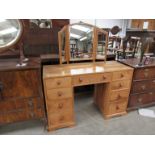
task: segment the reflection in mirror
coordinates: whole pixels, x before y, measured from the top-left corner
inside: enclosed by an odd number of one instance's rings
[[[107,47],[107,42],[108,42],[107,38],[107,34],[103,33],[102,31],[98,31],[97,36],[97,48],[96,59],[106,60],[104,59],[106,59],[105,55],[106,57]]]
[[[74,24],[70,26],[70,61],[89,60],[92,60],[93,54],[93,26],[85,24],[86,23],[77,23],[79,24]]]
[[[51,19],[30,19],[30,28],[52,28],[52,24]]]
[[[22,33],[22,26],[20,22],[18,21],[20,20],[10,19],[0,19],[0,47],[0,51],[2,51],[1,49],[2,49],[6,48],[5,49],[13,45],[19,40]]]
[[[105,57],[106,41],[106,37],[105,34],[104,34],[100,32],[98,34],[98,39],[97,52],[96,58],[99,59],[104,59]]]

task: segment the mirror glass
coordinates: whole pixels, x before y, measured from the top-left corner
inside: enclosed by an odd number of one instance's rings
[[[22,26],[19,20],[13,19],[0,19],[0,52],[1,50],[1,49],[5,48],[9,47],[8,48],[13,45],[20,39],[22,32]]]
[[[97,51],[96,58],[99,59],[105,59],[106,49],[107,51],[106,46],[107,39],[106,41],[106,35],[102,32],[98,32],[98,36],[97,34],[98,39],[96,40],[98,40],[97,45]]]
[[[30,19],[30,28],[52,28],[52,24],[51,19]]]
[[[79,24],[75,24],[71,25],[69,30],[70,32],[70,61],[89,60],[91,60],[93,55],[93,31],[94,27],[90,25],[88,25],[84,23],[77,23]]]

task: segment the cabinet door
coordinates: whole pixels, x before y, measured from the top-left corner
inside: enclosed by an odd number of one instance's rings
[[[12,71],[0,72],[0,81],[2,86],[1,93],[1,97],[3,100],[13,98],[20,98],[24,97],[24,98],[28,97],[32,97],[39,96],[39,88],[40,84],[39,79],[39,74],[38,70],[23,70],[19,71]]]

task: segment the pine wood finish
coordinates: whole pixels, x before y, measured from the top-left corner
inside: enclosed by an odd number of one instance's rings
[[[119,60],[121,62],[124,64],[125,64],[134,68],[133,79],[132,84],[129,101],[128,106],[128,110],[132,110],[137,109],[141,107],[143,107],[155,105],[155,58],[151,58],[151,59],[150,63],[139,68],[136,65],[138,64],[139,60],[140,59],[134,58],[133,59]]]
[[[45,118],[45,113],[43,96],[42,92],[41,73],[40,59],[36,58],[30,58],[27,66],[25,67],[16,67],[17,62],[18,64],[18,59],[9,59],[1,60],[0,67],[0,125],[13,122],[29,120],[34,119],[40,119]]]
[[[106,119],[115,116],[126,114],[126,110],[132,77],[133,71],[132,67],[128,67],[115,61],[111,61],[105,63],[101,62],[89,63],[81,63],[60,65],[46,66],[43,67],[43,79],[45,96],[46,102],[48,122],[48,130],[53,130],[64,127],[71,126],[75,125],[75,121],[74,114],[75,116],[74,107],[74,97],[73,88],[76,86],[95,84],[94,102],[98,107]]]

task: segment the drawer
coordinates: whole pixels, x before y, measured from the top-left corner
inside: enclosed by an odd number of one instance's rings
[[[111,83],[111,90],[115,90],[124,89],[129,89],[130,87],[131,80],[125,80],[123,81],[116,81]]]
[[[116,91],[112,91],[110,95],[110,101],[120,101],[118,102],[127,101],[128,100],[129,92],[130,92],[129,89],[125,89],[127,90]]]
[[[127,102],[125,102],[121,104],[116,102],[117,103],[110,103],[109,105],[108,114],[110,115],[111,114],[115,114],[123,112],[125,112],[127,108]]]
[[[73,85],[76,86],[91,84],[99,83],[110,82],[111,80],[111,73],[106,73],[102,74],[97,74],[85,75],[81,75],[73,77]]]
[[[58,88],[60,89],[55,89],[47,90],[47,99],[50,100],[61,99],[68,98],[72,98],[73,96],[73,89],[71,88]]]
[[[66,87],[70,87],[71,85],[71,78],[69,77],[66,77],[62,78],[56,78],[46,79],[45,84],[46,82],[46,89],[61,88]]]
[[[74,121],[74,116],[72,112],[67,111],[67,112],[59,114],[49,114],[48,117],[48,124],[50,127],[51,129],[52,127],[55,128],[53,127],[58,128],[64,126],[70,123],[73,123]]]
[[[73,111],[73,99],[71,98],[67,98],[69,99],[55,100],[51,100],[47,102],[47,107],[48,113],[59,113],[67,111]]]
[[[136,107],[140,105],[147,104],[152,103],[150,102],[155,102],[155,92],[147,92],[149,93],[145,93],[130,95],[130,97],[128,107]]]
[[[132,77],[133,71],[128,70],[128,71],[115,72],[114,71],[113,76],[112,80],[114,81],[117,80],[121,80],[132,79]]]
[[[7,114],[0,114],[0,124],[4,124],[9,123],[21,121],[28,120],[30,117],[27,112],[26,110],[19,110],[16,112],[11,112]]]
[[[153,90],[151,91],[155,91],[155,80],[149,80],[145,81],[141,81],[133,82],[132,89],[131,88],[131,93],[138,93],[144,92],[148,91],[146,92]]]
[[[146,79],[150,79],[155,78],[155,68],[144,68],[146,69],[142,68],[140,69],[136,69],[134,73],[134,80]]]

